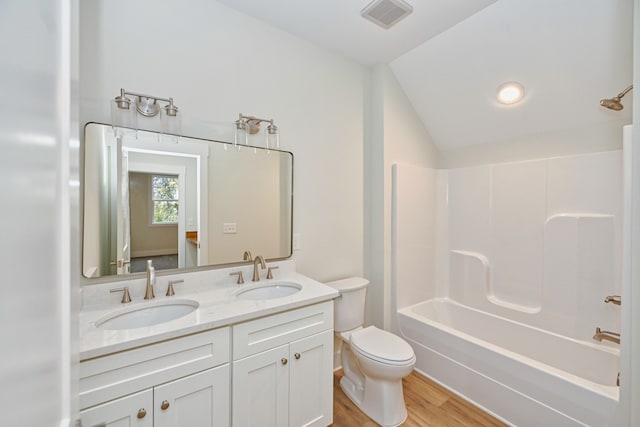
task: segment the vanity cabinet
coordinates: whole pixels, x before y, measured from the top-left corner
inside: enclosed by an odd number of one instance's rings
[[[153,427],[153,417],[151,412],[153,407],[153,390],[149,389],[144,391],[137,393],[118,399],[81,411],[80,416],[83,427]]]
[[[154,427],[176,427],[189,426],[193,427],[226,426],[230,425],[229,416],[230,403],[229,399],[230,373],[229,364],[225,365],[183,378],[154,388]]]
[[[327,426],[333,423],[333,301],[327,301],[221,328],[170,339],[80,361],[80,415],[83,427],[222,427],[232,425],[236,427],[276,427]]]
[[[288,426],[292,427],[309,426],[328,426],[333,420],[333,301],[319,304],[250,321],[233,326],[233,379],[232,418],[234,427],[263,426]]]
[[[230,328],[221,328],[97,358],[80,361],[80,392],[81,418],[83,427],[103,426],[120,427],[132,426],[141,427],[206,427],[230,425],[229,415],[230,367]]]
[[[215,368],[174,381],[81,411],[82,426],[89,427],[163,427],[198,426],[205,427],[223,425],[229,425],[228,415],[229,411],[229,366],[228,364]]]

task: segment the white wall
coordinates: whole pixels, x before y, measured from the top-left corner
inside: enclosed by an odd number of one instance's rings
[[[622,356],[623,368],[628,373],[627,377],[622,379],[621,390],[621,399],[625,405],[625,414],[620,425],[640,425],[640,371],[637,361],[640,356],[640,296],[640,234],[640,150],[636,149],[640,146],[640,108],[637,108],[640,104],[640,48],[636,43],[633,52],[633,79],[634,89],[632,93],[633,105],[637,107],[633,109],[633,125],[631,143],[634,147],[631,160],[632,170],[630,180],[632,199],[630,203],[631,254],[629,255],[628,278],[628,284],[630,291],[630,300],[627,305],[623,307],[623,333],[627,344],[623,346]],[[634,40],[640,40],[640,0],[634,0]]]
[[[366,274],[371,283],[369,287],[366,314],[366,321],[388,329],[392,328],[391,295],[391,259],[392,165],[397,162],[426,167],[435,167],[437,163],[437,151],[428,133],[424,128],[403,91],[387,65],[381,65],[372,70],[369,98],[370,110],[367,119],[368,134],[365,158],[369,165],[365,176],[367,200],[367,208],[365,212],[365,221],[367,225],[367,243],[365,247],[365,255],[369,263],[366,269]]]
[[[622,146],[622,129],[626,120],[622,119],[610,123],[600,124],[586,127],[556,131],[545,131],[512,140],[489,143],[444,151],[440,151],[439,166],[444,169],[456,168],[495,163],[510,162],[541,158],[545,158],[606,151],[620,150]]]
[[[273,118],[281,131],[281,147],[294,153],[294,232],[300,234],[302,249],[294,254],[299,271],[321,281],[363,273],[363,93],[366,74],[364,68],[210,0],[168,1],[150,1],[103,0],[82,3],[80,20],[81,82],[81,121],[110,122],[109,101],[118,94],[120,88],[165,97],[171,96],[183,115],[183,131],[185,135],[207,138],[223,137],[231,141],[232,123],[240,112],[266,118]],[[139,121],[140,128],[158,127],[155,118]],[[251,138],[250,144],[263,145],[263,136]]]
[[[4,148],[0,159],[3,181],[0,192],[3,203],[1,226],[0,265],[3,275],[0,305],[0,341],[2,345],[2,364],[0,368],[0,410],[3,425],[40,426],[56,426],[69,425],[72,408],[72,331],[77,329],[72,322],[72,300],[78,287],[79,258],[75,258],[78,232],[73,221],[77,219],[77,182],[75,132],[69,127],[78,103],[72,102],[72,78],[76,76],[71,67],[73,15],[78,3],[67,1],[3,2],[0,18],[0,42],[3,54],[0,60],[0,88],[3,94],[17,102],[1,106],[0,145]],[[27,23],[29,30],[25,38]]]

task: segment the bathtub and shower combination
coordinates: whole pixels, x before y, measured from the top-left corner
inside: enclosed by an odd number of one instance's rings
[[[622,190],[622,155],[620,151],[441,171],[394,164],[393,266],[394,270],[392,290],[397,311],[396,328],[413,347],[417,358],[416,369],[510,424],[521,427],[610,426],[619,404],[620,345],[594,339],[596,328],[620,332],[620,306],[604,299],[621,292]],[[430,264],[412,255],[420,250],[434,261]],[[425,203],[416,202],[418,193],[428,195]],[[416,232],[416,217],[424,226]],[[415,182],[427,182],[426,187],[416,187]]]
[[[618,388],[616,384],[619,362],[619,350],[572,339],[463,305],[446,298],[434,298],[398,311],[399,325],[404,337],[413,344],[418,360],[416,368],[448,387],[467,397],[506,421],[519,426],[606,426],[618,402]]]

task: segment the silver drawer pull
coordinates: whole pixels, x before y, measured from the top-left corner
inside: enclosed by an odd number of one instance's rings
[[[282,358],[281,361],[282,365],[286,365],[288,362],[287,358]]]
[[[299,353],[295,353],[295,355],[294,355],[297,361],[298,360],[301,358],[301,354]]]

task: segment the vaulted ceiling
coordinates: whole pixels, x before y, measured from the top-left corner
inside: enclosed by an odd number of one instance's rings
[[[632,24],[633,0],[407,0],[414,7],[414,12],[387,31],[360,17],[360,12],[371,0],[218,0],[226,5],[365,65],[389,64],[425,127],[441,151],[479,144],[513,141],[537,134],[598,126],[610,122],[631,121],[631,97],[624,98],[624,111],[614,112],[599,106],[599,99],[612,97],[632,83]],[[505,106],[494,100],[497,87],[505,81],[518,81],[525,86],[525,99],[517,105]]]

